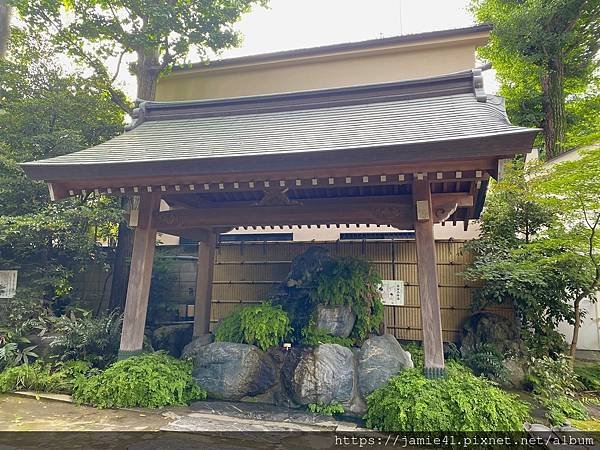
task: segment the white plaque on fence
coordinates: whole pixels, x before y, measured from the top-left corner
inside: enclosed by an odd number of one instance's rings
[[[379,288],[382,296],[382,303],[387,306],[404,306],[404,294],[405,288],[404,281],[396,280],[383,280]]]
[[[12,298],[16,295],[17,279],[18,270],[0,270],[0,298]]]

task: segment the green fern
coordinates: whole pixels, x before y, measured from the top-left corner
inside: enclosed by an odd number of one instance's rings
[[[271,347],[279,346],[291,331],[290,322],[287,315],[280,306],[273,306],[267,302],[260,305],[245,307],[235,312],[221,321],[215,332],[215,340],[221,342],[231,342],[244,343],[257,346],[263,350],[266,350]]]
[[[314,413],[319,414],[332,416],[334,415],[343,414],[345,411],[344,407],[338,402],[331,402],[330,404],[314,403],[308,404],[308,410]]]
[[[360,343],[372,332],[379,328],[383,320],[383,305],[381,301],[381,295],[378,287],[381,282],[381,279],[371,264],[364,260],[353,258],[336,258],[325,262],[322,269],[317,275],[314,288],[311,293],[313,302],[333,306],[349,306],[357,317],[351,336],[355,342]]]
[[[449,361],[447,365],[448,377],[443,379],[427,379],[419,369],[407,369],[391,379],[387,385],[373,392],[367,399],[368,410],[365,418],[368,427],[388,432],[446,432],[499,431],[522,431],[523,424],[528,418],[529,406],[514,395],[506,393],[484,378],[474,376],[467,368],[454,361]]]
[[[103,373],[88,378],[80,377],[76,379],[73,391],[73,398],[78,403],[90,404],[100,408],[123,407],[149,407],[154,408],[172,405],[185,405],[194,400],[206,398],[206,393],[196,384],[191,375],[192,363],[188,361],[181,361],[162,352],[158,352],[131,357],[117,362],[108,367]]]

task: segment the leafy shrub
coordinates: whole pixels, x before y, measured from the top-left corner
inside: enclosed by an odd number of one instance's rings
[[[588,417],[585,407],[576,396],[576,391],[582,388],[573,370],[570,359],[562,354],[555,359],[545,356],[541,358],[532,358],[526,379],[529,386],[539,401],[548,411],[546,416],[553,425],[562,425],[570,418],[583,420]]]
[[[584,420],[589,418],[585,406],[579,401],[563,395],[555,398],[546,398],[542,403],[547,410],[546,416],[552,425],[562,425],[569,422],[569,419]]]
[[[314,413],[318,414],[327,415],[331,416],[339,414],[343,414],[345,411],[344,407],[340,404],[336,402],[333,402],[329,404],[316,403],[312,403],[308,405],[308,410]]]
[[[100,317],[92,317],[91,312],[82,310],[72,310],[70,314],[52,318],[48,326],[55,334],[44,339],[49,340],[49,344],[55,354],[59,355],[61,360],[82,360],[89,361],[93,366],[103,368],[115,361],[118,353],[121,332],[122,318],[116,311]]]
[[[590,391],[600,391],[600,364],[588,364],[584,365],[581,365],[574,368],[575,373],[579,381],[584,387],[586,389]]]
[[[184,405],[194,400],[206,398],[206,392],[197,386],[191,375],[192,363],[188,361],[181,361],[161,352],[130,357],[113,364],[100,374],[92,376],[88,378],[80,377],[76,379],[73,391],[73,397],[76,402],[90,404],[99,408],[122,407],[161,407],[171,405]]]
[[[528,417],[529,406],[516,397],[501,390],[488,380],[474,376],[468,369],[454,361],[448,361],[447,366],[448,376],[444,379],[426,379],[420,369],[407,369],[391,379],[387,385],[373,392],[367,399],[368,410],[365,418],[369,427],[388,432],[435,431],[521,431],[524,422]]]
[[[378,287],[382,280],[368,261],[352,258],[336,258],[324,262],[322,269],[314,279],[314,288],[311,293],[314,302],[326,305],[337,306],[349,306],[357,317],[351,336],[355,341],[359,342],[365,339],[369,333],[378,329],[383,320],[383,305],[381,301],[381,295]]]
[[[574,373],[571,363],[570,358],[564,355],[560,355],[554,359],[547,356],[540,358],[531,358],[528,370],[527,381],[534,393],[546,397],[554,397],[560,395],[574,396],[576,391],[582,387]]]
[[[6,342],[2,345],[0,342],[0,370],[1,370],[7,367],[12,367],[21,364],[28,364],[38,358],[38,354],[34,352],[36,345],[26,345],[31,343],[28,338],[22,337],[14,338],[15,342]]]
[[[482,375],[494,381],[505,381],[508,374],[503,362],[504,360],[503,356],[493,345],[482,343],[471,347],[463,346],[461,349],[461,358],[465,365],[471,369],[477,376]]]
[[[289,318],[284,310],[279,306],[273,306],[267,302],[260,305],[245,307],[235,312],[231,315],[221,321],[216,330],[215,335],[216,341],[235,342],[248,344],[257,346],[263,350],[280,345],[291,330]]]
[[[20,390],[31,390],[39,392],[67,393],[71,393],[75,380],[79,377],[87,376],[91,370],[89,363],[82,361],[70,361],[66,363],[52,364],[37,361],[33,364],[25,364],[18,366],[9,368],[0,373],[0,392],[12,392]]]

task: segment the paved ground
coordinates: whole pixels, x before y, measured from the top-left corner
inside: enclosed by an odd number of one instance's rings
[[[95,448],[106,450],[114,448],[143,449],[239,448],[329,448],[333,431],[356,431],[357,425],[349,422],[337,422],[328,417],[304,412],[258,405],[236,404],[225,402],[198,402],[190,407],[170,408],[162,410],[130,409],[126,410],[98,409],[64,402],[66,396],[55,396],[54,400],[32,396],[0,395],[0,450],[21,448],[26,449],[62,449]]]

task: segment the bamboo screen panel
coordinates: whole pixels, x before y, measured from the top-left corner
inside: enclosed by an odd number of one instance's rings
[[[422,340],[422,332],[418,289],[415,241],[401,241],[366,241],[308,242],[281,242],[221,243],[217,249],[215,264],[211,321],[211,328],[221,319],[242,305],[259,303],[268,296],[287,275],[293,257],[302,253],[313,245],[319,245],[329,250],[332,256],[344,256],[361,257],[373,263],[383,279],[405,281],[405,306],[385,306],[385,328],[399,339],[410,340]],[[464,241],[436,241],[437,269],[443,333],[443,341],[458,341],[464,320],[469,316],[473,285],[468,285],[460,275],[469,261],[469,256],[464,250]],[[511,308],[489,308],[496,313],[510,318],[513,313]]]

